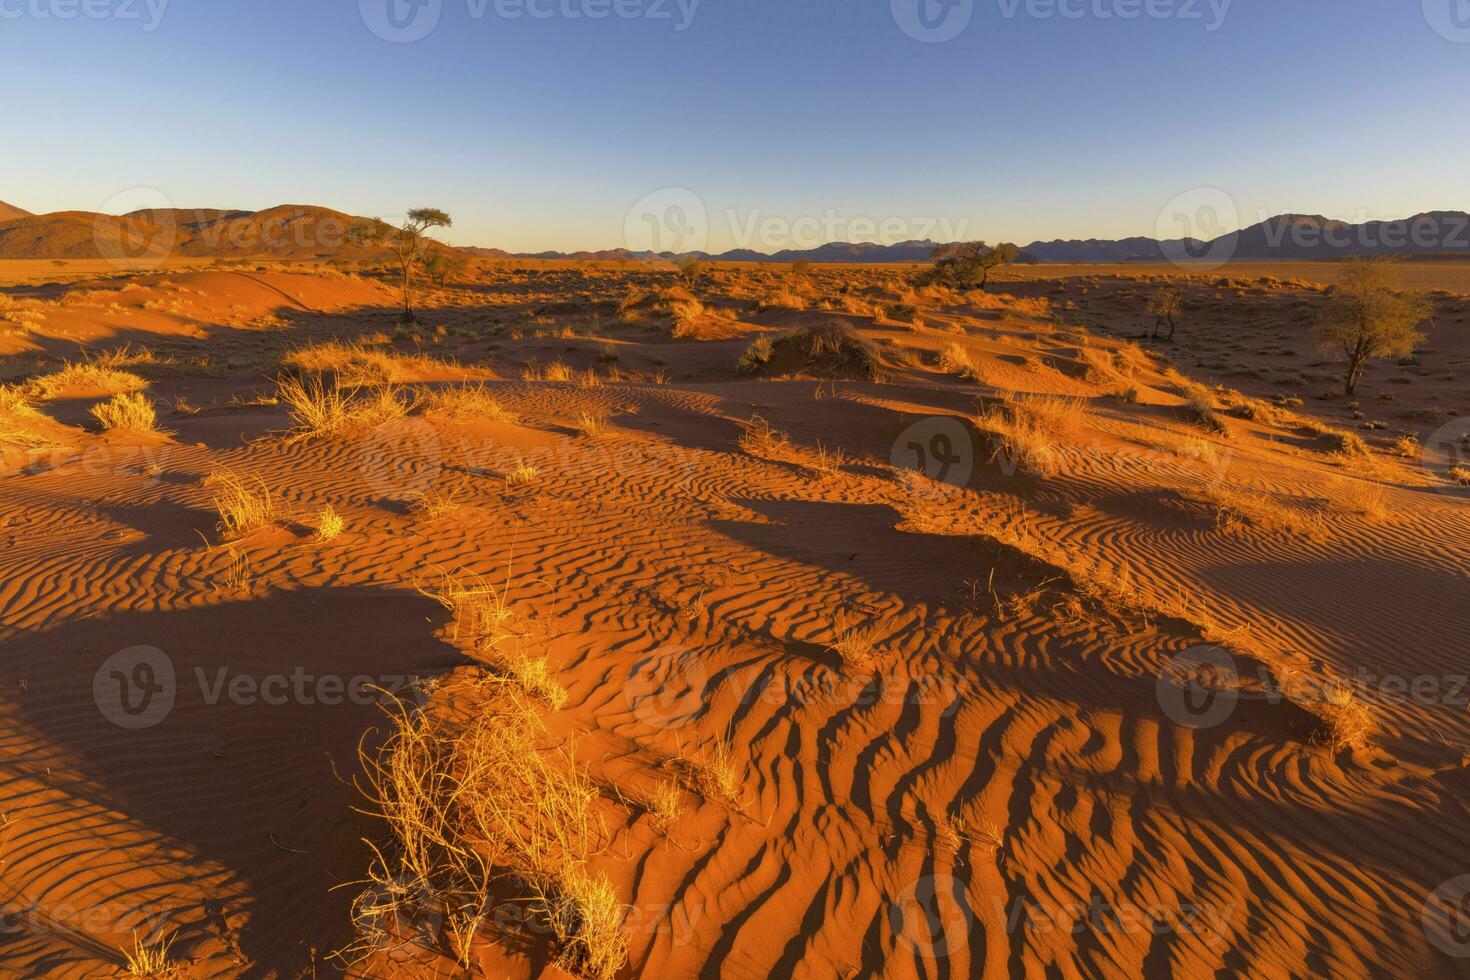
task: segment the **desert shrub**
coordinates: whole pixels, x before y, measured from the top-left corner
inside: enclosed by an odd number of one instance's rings
[[[739,373],[749,375],[758,374],[770,361],[773,351],[773,341],[769,335],[762,335],[755,338],[742,354],[737,363],[736,368]]]
[[[831,319],[820,323],[794,329],[782,334],[770,342],[770,356],[757,366],[754,358],[742,357],[742,365],[749,363],[752,367],[745,372],[758,374],[769,369],[791,373],[812,372],[823,376],[854,377],[880,382],[886,375],[879,352],[875,345],[860,336],[841,320]]]

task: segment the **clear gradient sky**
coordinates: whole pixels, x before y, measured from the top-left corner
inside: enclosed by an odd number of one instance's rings
[[[1286,210],[1350,219],[1401,217],[1429,209],[1470,209],[1470,83],[1470,5],[1460,0],[1241,0],[1214,0],[1059,0],[1004,0],[974,0],[967,27],[942,44],[915,40],[900,27],[922,2],[940,34],[963,22],[964,0],[802,0],[699,0],[690,23],[676,0],[534,0],[544,19],[503,0],[414,0],[443,10],[390,0],[412,31],[439,17],[423,39],[399,44],[375,35],[389,0],[168,0],[54,0],[0,0],[0,76],[8,92],[0,199],[33,211],[99,208],[129,187],[157,187],[175,206],[250,208],[301,202],[390,218],[415,205],[444,207],[456,218],[450,242],[527,250],[624,246],[628,211],[659,188],[688,188],[709,212],[709,249],[733,248],[753,218],[814,222],[848,239],[849,218],[947,222],[962,237],[1007,240],[1155,235],[1161,210],[1182,191],[1217,186],[1233,199],[1243,224]]]

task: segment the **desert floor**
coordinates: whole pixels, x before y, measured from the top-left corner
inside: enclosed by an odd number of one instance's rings
[[[1470,967],[1464,903],[1470,876],[1470,492],[1449,473],[1470,426],[1470,307],[1454,282],[1436,279],[1436,320],[1417,358],[1374,363],[1354,400],[1340,396],[1339,363],[1313,349],[1308,330],[1324,299],[1322,269],[1278,265],[1197,273],[1130,267],[1009,270],[983,294],[911,289],[902,270],[715,268],[687,289],[664,268],[510,261],[420,291],[418,325],[403,325],[392,280],[372,271],[257,265],[134,272],[14,268],[0,298],[0,975],[109,976],[139,949],[164,948],[179,976],[533,976],[544,971],[651,977],[1459,976]],[[418,875],[374,777],[408,725],[444,737],[441,774],[470,786],[463,734],[485,719],[475,817],[551,833],[550,849],[476,830],[461,799],[446,827],[490,866],[479,906]],[[1147,341],[1146,298],[1169,277],[1187,287],[1174,342]],[[103,427],[92,408],[140,391],[158,423]],[[613,926],[592,921],[589,880],[623,908]]]

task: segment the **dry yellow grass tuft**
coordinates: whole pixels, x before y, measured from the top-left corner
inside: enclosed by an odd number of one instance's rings
[[[183,970],[183,965],[172,958],[171,951],[175,936],[171,934],[159,937],[151,942],[140,940],[135,930],[133,935],[134,949],[123,953],[123,971],[127,976],[157,980],[179,976]]]
[[[839,657],[843,670],[851,675],[870,673],[876,669],[880,660],[875,644],[876,629],[872,627],[854,627],[843,631],[829,648]]]
[[[655,827],[663,832],[670,828],[684,813],[683,791],[678,782],[672,779],[660,779],[640,802],[652,817]]]
[[[1056,475],[1060,470],[1061,462],[1059,445],[1081,425],[1086,416],[1084,403],[1078,399],[1041,395],[1002,396],[1001,405],[988,408],[976,420],[979,427],[991,433],[997,455],[1003,455],[1012,464],[1026,472],[1045,477]]]
[[[213,491],[212,502],[221,517],[216,529],[226,538],[234,538],[277,524],[280,519],[278,502],[261,478],[243,476],[227,468],[214,471],[204,480],[204,485]]]
[[[151,401],[141,393],[118,394],[107,401],[93,407],[90,411],[105,431],[121,430],[142,433],[158,433],[156,410]]]
[[[331,541],[340,535],[345,528],[345,519],[330,505],[325,505],[317,515],[317,539],[322,542]]]
[[[1320,515],[1307,509],[1305,501],[1283,501],[1273,495],[1257,489],[1240,489],[1218,482],[1203,486],[1199,492],[1202,498],[1214,509],[1217,526],[1227,531],[1240,532],[1249,529],[1269,532],[1302,533],[1316,530],[1320,525]]]
[[[93,362],[83,362],[74,364],[67,364],[57,372],[31,380],[25,387],[27,396],[40,400],[51,400],[67,394],[99,392],[110,395],[130,393],[140,391],[148,387],[149,382],[138,375]]]
[[[742,433],[739,440],[739,445],[742,450],[750,455],[768,459],[781,459],[788,453],[790,446],[789,436],[784,432],[775,428],[761,416],[756,415],[742,425]]]
[[[507,474],[505,478],[507,486],[524,486],[533,483],[539,475],[538,467],[521,457]]]
[[[423,395],[424,416],[455,422],[490,421],[499,422],[512,422],[516,419],[484,385],[457,386],[429,391]]]
[[[16,387],[0,386],[0,449],[37,449],[58,444],[50,433],[52,425],[49,419],[33,406],[25,390]]]
[[[583,410],[578,413],[574,425],[585,436],[591,438],[597,438],[606,434],[608,430],[608,416],[600,410]]]
[[[1365,747],[1376,727],[1372,713],[1350,686],[1338,683],[1329,683],[1325,689],[1317,709],[1323,720],[1323,730],[1319,737],[1335,751]]]
[[[590,872],[586,863],[607,832],[594,810],[598,793],[575,760],[571,744],[552,739],[539,713],[514,684],[488,676],[479,680],[472,709],[463,717],[399,707],[394,728],[380,753],[363,755],[364,792],[392,835],[388,846],[376,847],[368,889],[353,908],[361,937],[346,953],[361,956],[412,940],[412,936],[391,935],[382,922],[411,923],[445,909],[463,967],[470,965],[477,928],[497,893],[510,886],[524,891],[526,905],[547,924],[557,944],[557,966],[592,980],[611,980],[627,960],[627,940],[621,931],[621,903],[606,877]]]
[[[355,389],[345,389],[335,384],[328,385],[319,378],[284,377],[278,381],[278,399],[288,407],[292,425],[292,441],[314,438],[337,438],[357,435],[382,425],[406,417],[416,406],[416,396],[411,392],[405,393],[403,389],[384,388],[362,395]]]

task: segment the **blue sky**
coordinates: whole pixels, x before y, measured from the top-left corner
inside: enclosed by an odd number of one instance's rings
[[[0,198],[33,211],[100,208],[131,187],[153,187],[176,206],[260,208],[289,201],[390,218],[415,205],[442,206],[456,217],[451,241],[524,250],[624,246],[649,199],[663,222],[669,200],[698,202],[706,248],[776,248],[811,237],[896,238],[870,229],[1004,240],[1155,235],[1172,202],[1227,199],[1226,226],[1291,209],[1349,219],[1399,217],[1434,208],[1470,209],[1470,136],[1462,101],[1470,80],[1470,4],[1459,0],[1238,0],[1064,0],[974,0],[967,27],[940,44],[914,39],[900,27],[924,3],[931,23],[954,28],[966,0],[776,0],[698,0],[624,0],[414,0],[443,7],[398,7],[402,24],[436,24],[422,39],[399,44],[377,36],[387,0],[167,0],[55,0],[0,0],[0,74],[10,95]]]

